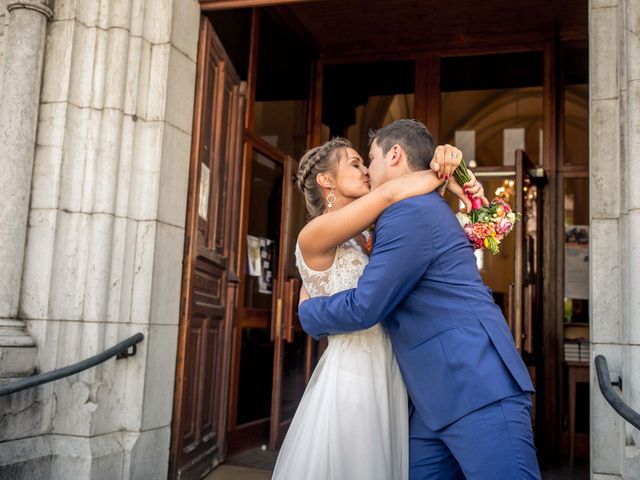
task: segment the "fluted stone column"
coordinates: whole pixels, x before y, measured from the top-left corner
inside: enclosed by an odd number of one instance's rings
[[[8,2],[5,52],[0,95],[0,143],[2,150],[0,157],[0,356],[0,378],[30,373],[34,366],[35,351],[33,339],[26,333],[24,323],[18,319],[18,307],[22,274],[35,145],[45,39],[47,22],[53,14],[44,0],[20,0]]]
[[[599,354],[606,356],[612,379],[623,378],[623,388],[617,392],[633,409],[640,411],[640,257],[640,191],[637,180],[640,175],[640,64],[637,59],[640,52],[640,0],[590,0],[589,24],[590,58],[590,153],[591,237],[591,325],[592,357]],[[592,480],[640,480],[640,432],[622,419],[605,400],[599,389],[593,364],[591,374],[590,431]]]

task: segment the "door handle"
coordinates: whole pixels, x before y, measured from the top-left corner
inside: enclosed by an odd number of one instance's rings
[[[280,336],[281,332],[282,314],[282,298],[279,296],[281,292],[279,292],[280,289],[276,287],[277,283],[276,279],[273,279],[273,286],[271,308],[271,319],[270,340],[274,342],[276,338]]]
[[[508,287],[507,296],[507,324],[513,335],[514,329],[514,296],[515,284],[510,283]]]
[[[534,354],[533,335],[533,321],[534,317],[533,313],[535,285],[534,284],[530,284],[525,287],[524,310],[524,320],[525,324],[523,329],[525,332],[524,345],[524,349],[527,353]]]
[[[278,298],[277,302],[276,313],[276,317],[275,334],[274,339],[276,339],[281,335],[282,331],[282,307],[283,303],[282,298]]]

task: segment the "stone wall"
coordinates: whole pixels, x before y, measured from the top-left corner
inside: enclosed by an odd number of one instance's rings
[[[197,0],[56,0],[53,4],[54,16],[48,27],[19,315],[38,345],[38,370],[48,371],[91,356],[139,331],[146,335],[135,356],[125,360],[111,360],[101,366],[36,390],[30,400],[45,404],[41,418],[5,419],[13,428],[0,449],[0,477],[35,478],[34,471],[53,478],[166,478],[172,410],[187,192],[200,12]]]
[[[640,33],[640,0],[591,0],[589,20],[590,52],[590,170],[591,224],[591,334],[593,345],[593,355],[602,354],[607,358],[612,378],[621,375],[623,380],[622,398],[640,412],[640,273],[640,192],[637,181],[640,176]],[[599,390],[594,368],[591,369],[591,454],[593,478],[599,480],[618,478],[640,479],[640,433],[620,418],[604,400]]]
[[[7,0],[0,0],[0,71],[1,73],[4,62],[4,52],[5,30],[5,22],[7,18],[6,4]],[[0,90],[2,87],[2,75],[0,75]]]

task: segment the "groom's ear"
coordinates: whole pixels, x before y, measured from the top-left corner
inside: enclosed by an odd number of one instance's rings
[[[393,167],[397,166],[400,162],[402,150],[401,146],[397,144],[394,144],[390,149],[388,153],[388,165]]]

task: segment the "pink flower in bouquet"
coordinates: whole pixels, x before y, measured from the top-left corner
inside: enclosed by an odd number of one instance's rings
[[[495,228],[493,223],[488,222],[486,223],[477,223],[473,224],[473,230],[474,234],[480,238],[485,238],[491,236],[495,233]]]
[[[503,200],[502,198],[498,197],[496,197],[492,203],[501,205],[506,213],[507,213],[511,212],[511,208],[508,204],[508,203]]]
[[[496,233],[500,235],[505,235],[510,232],[513,226],[509,221],[508,219],[503,217],[500,220],[497,224],[495,228]]]
[[[483,247],[483,240],[476,235],[473,230],[473,226],[472,224],[468,224],[464,226],[464,231],[468,239],[470,240],[474,247],[474,249],[478,249]]]

